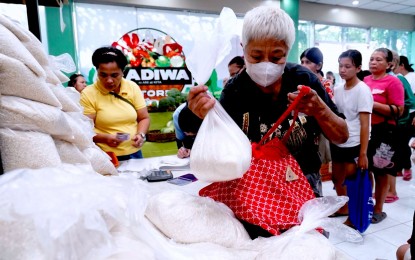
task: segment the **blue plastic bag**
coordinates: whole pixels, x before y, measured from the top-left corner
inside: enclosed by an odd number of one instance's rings
[[[373,211],[374,204],[372,196],[372,186],[369,178],[369,174],[367,169],[363,170],[358,169],[356,174],[351,177],[346,179],[345,184],[347,187],[347,194],[349,198],[348,206],[349,210],[349,218],[352,223],[359,232],[363,233],[369,226],[371,222]]]

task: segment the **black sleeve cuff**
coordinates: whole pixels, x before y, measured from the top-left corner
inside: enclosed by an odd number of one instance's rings
[[[203,121],[202,119],[201,119],[197,116],[188,108],[187,103],[186,105],[181,111],[179,115],[178,121],[180,129],[184,132],[192,133],[196,134],[198,131]]]

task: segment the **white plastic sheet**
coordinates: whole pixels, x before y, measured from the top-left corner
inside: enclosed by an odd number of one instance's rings
[[[204,31],[201,31],[199,35],[194,35],[195,41],[194,47],[186,59],[187,68],[191,71],[193,77],[198,84],[205,84],[209,79],[213,70],[227,55],[232,50],[231,41],[232,37],[237,34],[237,19],[235,14],[231,8],[224,7],[221,12],[214,30],[211,36]]]

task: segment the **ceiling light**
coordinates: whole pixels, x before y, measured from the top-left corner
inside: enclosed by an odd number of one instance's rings
[[[358,5],[359,3],[359,1],[358,0],[354,0],[352,3],[352,5]]]

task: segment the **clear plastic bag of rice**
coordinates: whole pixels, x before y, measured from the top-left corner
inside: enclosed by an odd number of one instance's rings
[[[194,143],[192,149],[190,157],[190,166],[192,171],[198,179],[205,181],[212,182],[226,181],[241,178],[248,169],[250,165],[252,153],[251,148],[251,144],[247,137],[217,101],[214,108],[209,111],[204,120],[198,132]]]

